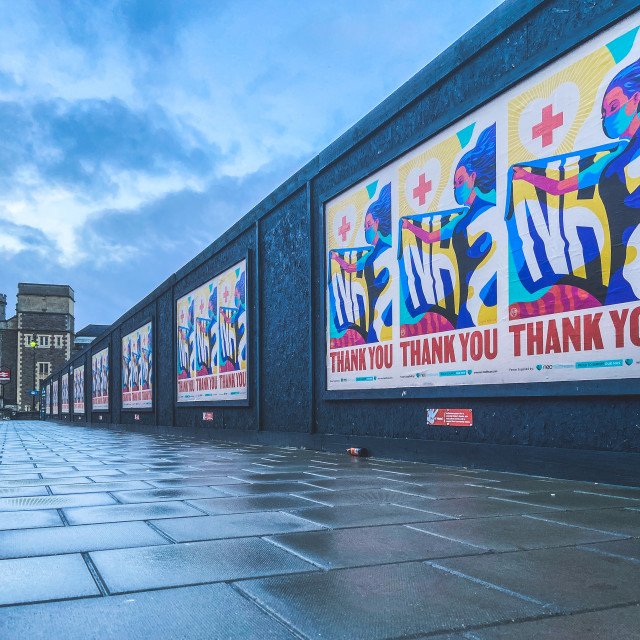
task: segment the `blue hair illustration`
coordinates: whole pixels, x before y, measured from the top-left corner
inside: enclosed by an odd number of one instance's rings
[[[476,173],[475,186],[485,193],[489,193],[496,189],[496,123],[486,128],[479,136],[475,147],[462,156],[456,168],[464,167],[469,175],[474,172]]]
[[[378,220],[378,231],[381,235],[388,236],[391,232],[391,184],[387,184],[381,190],[378,199],[369,206],[367,213],[372,215],[374,221]]]
[[[607,93],[617,87],[621,88],[626,97],[631,98],[636,92],[640,91],[640,59],[621,70],[613,79],[609,84],[607,89]]]
[[[213,315],[217,315],[217,287],[215,287],[212,292],[209,298],[208,304],[211,311]]]
[[[245,272],[243,272],[236,284],[236,288],[239,294],[241,304],[244,305],[245,303]]]

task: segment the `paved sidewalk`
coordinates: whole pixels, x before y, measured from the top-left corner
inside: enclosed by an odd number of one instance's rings
[[[376,459],[357,459],[345,455],[120,432],[45,422],[0,422],[0,639],[40,638],[72,640],[131,638],[273,639],[320,638],[325,640],[397,638],[455,640],[640,639],[640,489]]]

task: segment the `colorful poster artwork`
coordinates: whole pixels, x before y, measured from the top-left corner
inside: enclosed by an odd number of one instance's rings
[[[61,378],[61,414],[68,414],[70,406],[69,401],[69,373],[64,373]]]
[[[152,321],[122,338],[122,409],[152,408],[153,357]]]
[[[246,260],[242,262],[176,300],[177,361],[177,402],[204,402],[247,399],[246,292]]]
[[[45,394],[45,414],[47,415],[51,415],[51,386],[49,383],[46,387]]]
[[[109,407],[109,350],[106,348],[92,355],[92,411],[108,411]]]
[[[59,387],[58,380],[54,380],[52,384],[52,415],[58,415],[59,409],[58,403],[59,395]]]
[[[84,365],[76,367],[73,371],[73,398],[74,414],[85,414],[84,385],[84,377],[85,369]]]
[[[543,382],[632,378],[640,376],[640,57],[639,16],[633,16],[547,67],[449,129],[442,132],[325,204],[326,261],[327,389],[336,390]]]

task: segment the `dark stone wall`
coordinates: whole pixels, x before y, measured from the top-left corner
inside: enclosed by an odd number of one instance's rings
[[[301,190],[260,220],[260,261],[259,270],[261,297],[259,326],[261,350],[260,357],[261,421],[262,429],[291,430],[291,425],[296,425],[296,430],[310,431],[310,412],[309,375],[311,364],[307,326],[311,301],[309,283],[310,221],[306,203],[306,190]]]
[[[512,385],[462,388],[387,390],[377,394],[325,391],[325,309],[323,203],[479,107],[561,55],[638,8],[635,0],[509,0],[322,152],[207,248],[127,313],[87,350],[87,399],[91,396],[90,355],[110,344],[110,412],[88,412],[89,423],[119,428],[182,434],[200,434],[204,437],[338,450],[350,443],[367,445],[375,455],[427,460],[580,477],[592,476],[640,483],[640,406],[637,381]],[[248,402],[187,406],[176,404],[174,303],[181,296],[245,258],[248,262]],[[121,409],[121,337],[150,319],[154,320],[154,408],[149,411]],[[427,427],[426,407],[473,408],[473,428]],[[213,411],[213,422],[203,422],[203,410]]]
[[[0,391],[0,393],[4,393],[4,405],[15,405],[17,401],[17,378],[18,332],[14,329],[0,329],[0,352],[1,356],[0,361],[2,368],[9,368],[11,371],[11,382],[7,384],[3,385],[4,389]]]

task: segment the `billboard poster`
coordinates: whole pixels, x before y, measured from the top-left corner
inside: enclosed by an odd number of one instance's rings
[[[149,322],[122,338],[122,409],[151,409],[152,407],[153,359],[152,322]]]
[[[176,300],[177,364],[177,402],[206,402],[247,398],[246,294],[246,259],[235,266]]]
[[[58,385],[58,380],[54,380],[52,384],[52,415],[58,415],[59,408],[58,405],[59,392]]]
[[[327,389],[336,390],[522,383],[632,378],[640,376],[640,62],[639,17],[632,17],[538,72],[520,85],[325,203]]]
[[[92,355],[92,410],[97,411],[108,411],[109,407],[109,351],[107,347]]]
[[[51,386],[49,383],[46,387],[45,392],[45,414],[47,415],[51,415]]]
[[[76,367],[73,371],[73,398],[74,414],[85,414],[84,388],[84,375],[85,369],[84,365]]]
[[[69,373],[64,373],[61,378],[61,414],[69,414]]]

